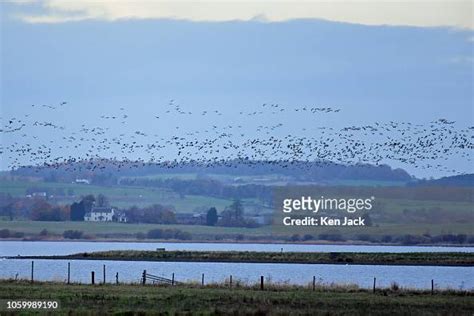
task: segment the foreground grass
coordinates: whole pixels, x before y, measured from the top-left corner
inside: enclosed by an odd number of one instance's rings
[[[40,256],[14,257],[12,258],[48,259],[122,260],[139,261],[206,262],[247,262],[270,263],[298,263],[321,264],[366,264],[389,265],[441,265],[464,266],[474,266],[474,253],[362,253],[336,252],[328,253],[306,252],[261,252],[239,251],[150,251],[128,250],[122,251],[121,250],[110,251],[83,253],[64,256]]]
[[[136,313],[195,314],[205,314],[302,315],[375,315],[379,314],[390,315],[399,314],[422,315],[472,315],[474,308],[474,294],[470,292],[459,292],[449,291],[437,292],[433,295],[425,291],[396,290],[379,290],[375,293],[355,288],[318,288],[314,291],[307,287],[288,287],[274,288],[262,291],[254,287],[238,288],[228,288],[221,286],[209,286],[202,288],[190,285],[170,286],[110,285],[69,285],[57,283],[39,283],[31,284],[24,282],[0,281],[0,300],[28,300],[59,300],[61,314],[81,314],[92,312],[100,314],[123,313],[131,312]]]

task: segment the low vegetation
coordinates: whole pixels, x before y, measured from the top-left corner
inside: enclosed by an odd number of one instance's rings
[[[384,288],[375,292],[351,286],[343,287],[316,287],[314,292],[310,286],[286,286],[274,287],[260,291],[257,286],[241,287],[234,287],[210,285],[203,287],[197,285],[161,286],[123,285],[88,285],[53,283],[33,283],[10,281],[0,281],[0,300],[23,300],[27,299],[59,301],[60,308],[58,313],[71,315],[92,312],[99,314],[141,314],[148,313],[179,314],[264,315],[387,315],[401,314],[422,315],[471,315],[474,308],[473,292],[447,291],[435,292],[433,296],[429,291],[422,291]]]
[[[50,259],[125,260],[138,261],[160,261],[221,262],[248,262],[271,263],[296,263],[319,264],[367,264],[390,265],[443,265],[466,266],[474,266],[474,253],[360,253],[338,252],[323,253],[305,252],[260,252],[238,251],[149,251],[126,250],[128,251],[113,251],[82,253],[64,256],[42,256],[14,257],[15,258]]]

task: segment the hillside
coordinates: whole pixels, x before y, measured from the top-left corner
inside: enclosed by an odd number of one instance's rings
[[[230,175],[234,177],[249,176],[279,175],[287,181],[315,182],[320,181],[351,180],[408,182],[414,180],[404,169],[393,169],[386,165],[375,166],[366,164],[348,165],[319,161],[312,162],[300,161],[261,161],[239,160],[202,163],[189,162],[185,163],[174,163],[170,162],[160,163],[149,163],[103,160],[91,160],[89,161],[76,161],[65,164],[24,167],[11,171],[11,175],[40,177],[47,181],[65,181],[69,182],[79,178],[86,178],[97,184],[115,184],[120,177],[132,177],[164,174],[191,173],[201,175],[209,174]]]

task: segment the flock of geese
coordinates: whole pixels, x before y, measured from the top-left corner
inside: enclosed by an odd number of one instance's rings
[[[3,141],[0,147],[0,155],[7,158],[10,169],[38,166],[60,167],[77,162],[90,162],[91,169],[99,169],[113,164],[120,168],[138,167],[148,163],[165,163],[174,168],[182,163],[205,165],[235,161],[266,161],[270,163],[315,163],[368,164],[375,165],[392,162],[421,169],[431,169],[452,174],[462,173],[445,163],[454,157],[470,163],[472,156],[474,126],[459,128],[455,122],[442,118],[423,124],[391,121],[362,125],[345,126],[341,128],[319,125],[299,126],[301,132],[295,132],[293,123],[292,129],[286,128],[289,115],[311,116],[340,115],[341,109],[330,107],[301,106],[290,107],[279,104],[263,104],[248,111],[241,111],[230,114],[218,109],[201,110],[194,112],[185,109],[171,99],[168,104],[148,118],[166,124],[173,120],[180,121],[185,117],[200,124],[200,129],[190,130],[182,124],[167,128],[173,135],[157,134],[152,125],[139,127],[129,119],[138,113],[120,107],[112,114],[98,115],[101,124],[75,126],[64,126],[63,122],[38,120],[31,112],[21,117],[1,118],[2,124],[0,131],[4,138],[9,137],[8,147]],[[30,106],[43,111],[55,111],[72,106],[64,100],[56,105],[43,104]],[[41,139],[41,134],[34,129],[50,129],[61,137],[61,141]],[[253,128],[247,127],[245,122],[252,119],[260,123]],[[225,121],[220,117],[230,116]]]

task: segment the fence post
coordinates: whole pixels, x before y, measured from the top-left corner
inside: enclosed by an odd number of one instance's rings
[[[67,280],[67,284],[70,284],[70,262],[68,262],[68,271]]]
[[[142,276],[142,285],[145,285],[146,283],[146,270],[144,270]]]
[[[202,276],[201,285],[204,286],[204,273],[202,273]]]
[[[119,284],[119,273],[117,272],[115,277],[116,279],[116,284]]]
[[[35,282],[34,281],[34,261],[32,261],[31,264],[31,283]]]
[[[232,275],[230,275],[230,282],[229,285],[230,283],[230,288],[232,288]]]
[[[260,290],[264,290],[264,278],[262,275],[260,278]]]
[[[314,292],[315,290],[315,280],[316,280],[315,276],[313,276],[312,289]]]
[[[374,276],[373,285],[373,293],[375,293],[376,287],[376,279]]]
[[[434,281],[432,278],[431,283],[431,293],[433,296],[434,292]]]
[[[175,281],[174,282],[175,278],[175,274],[173,273],[172,273],[172,285],[174,285]]]
[[[104,263],[103,268],[103,284],[107,283],[106,282],[106,266]]]
[[[91,284],[94,285],[95,283],[95,273],[93,270],[91,273]]]

